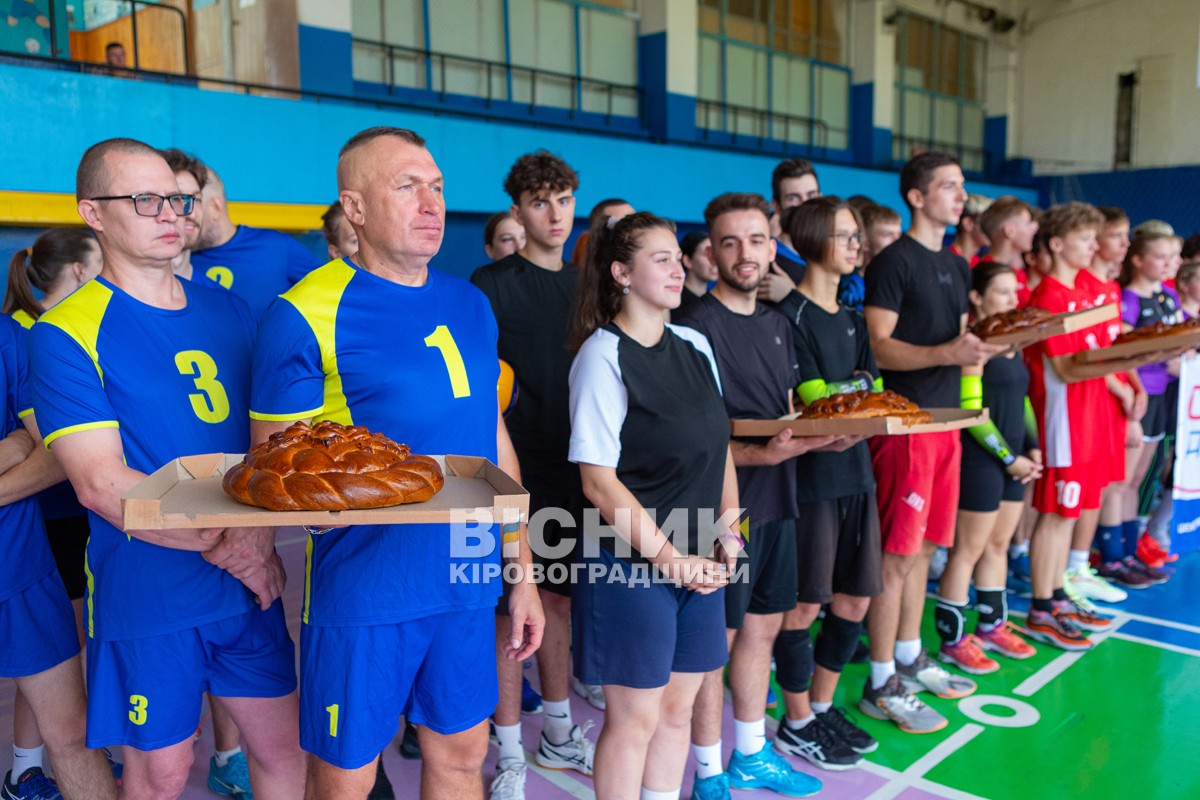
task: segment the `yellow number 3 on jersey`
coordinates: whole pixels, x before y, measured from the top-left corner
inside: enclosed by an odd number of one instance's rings
[[[187,350],[176,353],[175,364],[181,375],[193,377],[195,386],[201,392],[188,394],[193,410],[199,419],[207,423],[217,424],[227,419],[230,409],[228,397],[223,385],[217,380],[217,367],[211,356],[200,350]]]

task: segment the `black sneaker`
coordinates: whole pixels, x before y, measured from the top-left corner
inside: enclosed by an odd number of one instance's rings
[[[777,729],[774,746],[777,751],[802,757],[814,765],[826,770],[841,771],[855,767],[862,759],[862,755],[856,752],[818,717],[799,730],[793,730],[784,722]]]
[[[374,786],[367,797],[367,800],[397,800],[393,787],[388,778],[385,772],[382,756],[377,761],[377,772]]]
[[[409,760],[420,760],[422,757],[418,735],[415,726],[406,720],[405,724],[404,733],[398,749],[402,757]]]
[[[871,753],[878,749],[879,744],[873,737],[854,723],[845,712],[836,707],[831,707],[828,711],[816,714],[816,718],[841,738],[851,749],[860,754]]]

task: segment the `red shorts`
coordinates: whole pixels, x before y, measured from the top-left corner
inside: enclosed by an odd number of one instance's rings
[[[1109,426],[1109,434],[1111,438],[1111,453],[1107,461],[1108,467],[1104,483],[1119,483],[1124,481],[1126,476],[1126,446],[1125,446],[1128,421],[1120,401],[1112,393],[1107,393],[1105,407],[1103,411],[1105,418],[1104,424]]]
[[[1112,471],[1110,466],[1102,461],[1079,465],[1047,468],[1034,484],[1033,507],[1041,513],[1052,513],[1066,518],[1079,519],[1082,510],[1098,509],[1101,504],[1101,492],[1109,482],[1108,476]]]
[[[903,555],[913,555],[920,552],[924,539],[949,548],[953,543],[959,495],[961,440],[958,431],[900,436],[879,436],[869,440],[875,477],[883,547],[883,551]]]

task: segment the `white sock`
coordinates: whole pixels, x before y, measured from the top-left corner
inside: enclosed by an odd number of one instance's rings
[[[227,751],[215,751],[214,755],[216,762],[216,766],[219,768],[224,768],[232,757],[242,752],[240,746],[239,746]]]
[[[44,746],[33,748],[21,748],[14,746],[13,751],[12,778],[14,784],[25,771],[35,767],[39,768],[43,767]]]
[[[881,688],[896,671],[895,665],[895,661],[880,662],[870,661],[870,677],[872,690]]]
[[[758,753],[766,746],[765,723],[765,717],[757,720],[744,722],[735,718],[735,744],[736,750],[745,756],[752,756]]]
[[[697,777],[701,779],[717,776],[723,772],[722,753],[721,741],[711,745],[702,745],[692,744],[692,749],[697,765]]]
[[[653,791],[642,787],[640,800],[679,800],[681,791],[680,787],[671,791]]]
[[[499,761],[510,759],[525,760],[525,754],[521,741],[521,727],[519,723],[507,726],[494,725],[495,732],[499,743]]]
[[[832,708],[832,702],[826,702],[822,703],[818,702],[812,702],[811,707],[815,715],[823,714]]]
[[[1085,573],[1089,564],[1089,551],[1085,550],[1075,550],[1073,549],[1069,551],[1068,569],[1073,570],[1078,573]]]
[[[565,699],[561,701],[551,701],[543,699],[543,732],[552,744],[562,744],[569,740],[573,724],[569,700]]]
[[[1029,549],[1029,541],[1019,543],[1015,543],[1009,547],[1009,558],[1014,560],[1024,555],[1028,555]]]
[[[915,662],[919,656],[921,651],[921,639],[914,639],[912,640],[897,640],[895,647],[895,660],[902,665],[908,666]]]
[[[807,717],[797,720],[785,717],[785,723],[787,728],[796,731],[803,729],[810,723],[815,720],[815,714],[810,713]]]

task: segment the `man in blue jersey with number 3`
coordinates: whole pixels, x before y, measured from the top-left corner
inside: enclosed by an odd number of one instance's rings
[[[304,793],[303,753],[299,750],[294,652],[278,597],[283,587],[282,565],[274,550],[274,529],[122,531],[121,494],[175,456],[240,451],[249,444],[248,404],[254,325],[247,305],[231,293],[176,279],[170,265],[182,248],[181,218],[192,211],[192,196],[181,193],[170,166],[153,148],[131,139],[111,139],[93,146],[82,156],[77,175],[78,210],[101,244],[106,263],[101,274],[42,316],[30,332],[35,408],[47,444],[60,461],[90,517],[87,612],[88,746],[125,745],[124,797],[133,800],[173,800],[183,792],[192,760],[192,742],[205,690],[220,698],[246,740],[253,794],[259,800],[294,800]]]
[[[424,454],[484,455],[515,476],[518,462],[497,407],[497,326],[486,296],[469,283],[427,268],[441,244],[445,220],[443,177],[421,137],[406,129],[379,127],[357,133],[340,151],[337,174],[340,201],[360,243],[358,254],[320,266],[274,302],[262,320],[253,363],[252,436],[258,442],[298,420],[327,420],[370,427]],[[500,565],[499,539],[515,541],[503,553],[525,567],[523,580],[514,586],[509,605],[513,629],[504,655],[513,660],[529,657],[540,643],[545,619],[528,569],[532,559],[522,529],[495,537],[496,547],[477,555],[455,547],[456,535],[450,524],[351,526],[311,535],[301,638],[301,746],[310,753],[307,799],[364,798],[372,787],[377,756],[393,739],[401,713],[418,726],[423,760],[421,794],[424,799],[469,800],[483,797],[481,769],[488,745],[487,720],[498,701],[494,609],[502,584],[476,577]]]

